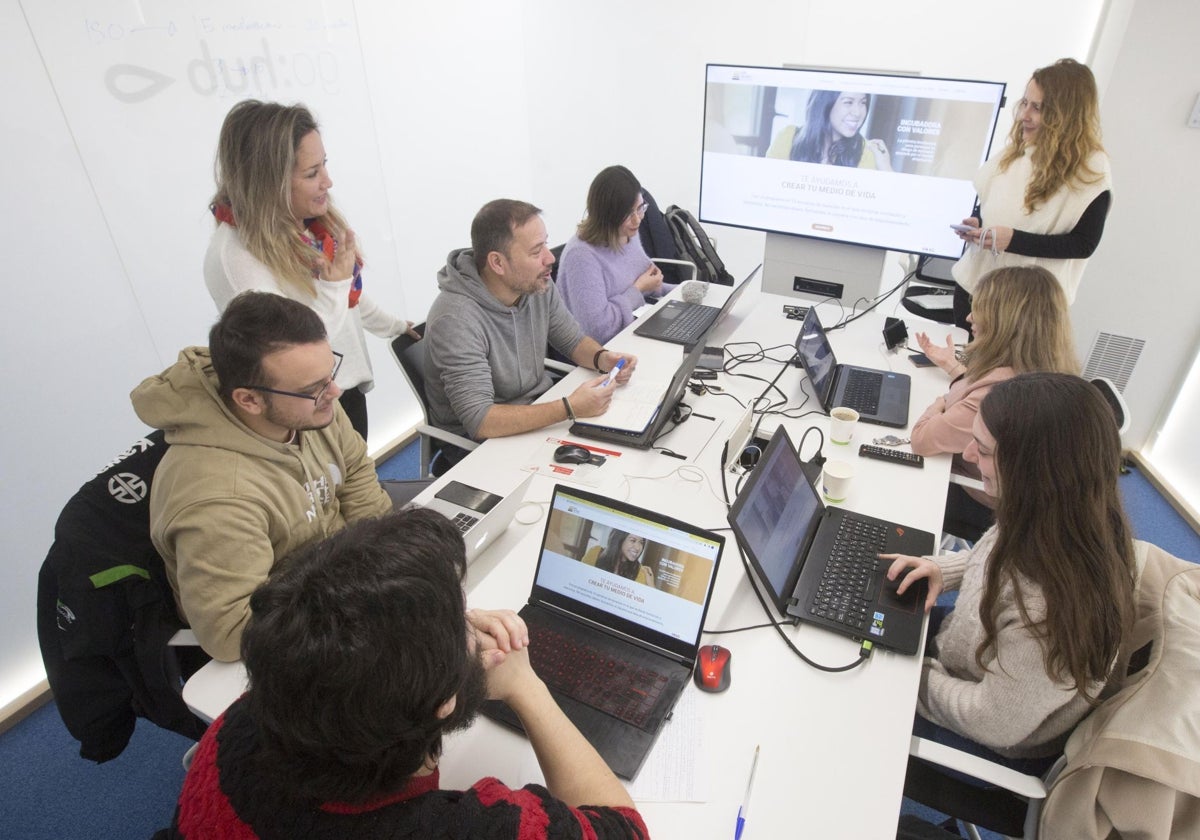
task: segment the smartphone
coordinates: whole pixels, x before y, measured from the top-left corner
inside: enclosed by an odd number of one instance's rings
[[[916,353],[909,356],[911,362],[918,367],[925,367],[934,366],[934,364],[924,353]]]
[[[435,493],[436,498],[442,499],[480,513],[487,513],[501,501],[504,497],[452,480]]]
[[[951,224],[950,227],[957,232],[962,233],[966,233],[974,230],[978,230],[978,228],[974,226],[963,224]]]

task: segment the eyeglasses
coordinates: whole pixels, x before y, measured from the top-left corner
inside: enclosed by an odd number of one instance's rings
[[[645,216],[648,209],[648,202],[642,202],[634,211],[634,215],[640,218]]]
[[[254,385],[247,385],[237,386],[258,391],[314,401],[314,405],[319,404],[334,382],[343,360],[344,355],[335,351],[331,351],[336,360],[329,379],[314,393],[295,392]]]
[[[1020,111],[1026,108],[1030,108],[1036,112],[1041,112],[1043,103],[1029,100],[1026,98],[1020,98],[1016,104],[1016,110]]]

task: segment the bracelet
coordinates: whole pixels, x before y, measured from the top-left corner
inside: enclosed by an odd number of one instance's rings
[[[571,406],[568,398],[564,396],[562,402],[566,412],[568,420],[572,422],[576,422],[576,416]]]
[[[593,360],[593,369],[600,373],[607,373],[600,368],[599,361],[601,355],[606,352],[606,348],[602,347],[595,353]]]

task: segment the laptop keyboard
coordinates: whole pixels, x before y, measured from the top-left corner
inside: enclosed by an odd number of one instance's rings
[[[611,715],[630,724],[644,729],[661,694],[670,682],[665,675],[612,657],[599,650],[583,645],[566,635],[540,625],[529,625],[530,638],[529,655],[534,670],[548,685],[566,696]]]
[[[458,512],[450,521],[461,533],[465,534],[479,521],[479,517],[473,516],[464,512]]]
[[[811,613],[863,632],[867,629],[878,594],[879,577],[877,573],[878,559],[876,555],[885,549],[888,527],[881,523],[866,521],[848,516],[841,522],[829,560],[811,605]]]
[[[661,336],[678,341],[690,339],[698,339],[711,324],[719,311],[709,306],[690,306],[674,318],[661,329]]]
[[[876,372],[854,368],[849,370],[841,404],[865,414],[877,414],[883,382],[883,374]]]

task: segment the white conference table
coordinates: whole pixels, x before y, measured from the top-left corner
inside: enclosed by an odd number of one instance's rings
[[[877,649],[866,664],[846,673],[819,672],[796,657],[769,627],[730,635],[705,635],[704,642],[722,644],[732,651],[732,685],[722,694],[694,693],[695,724],[702,737],[694,758],[710,782],[706,802],[638,802],[655,840],[731,836],[756,744],[762,747],[744,838],[820,837],[889,838],[895,835],[922,659]],[[595,484],[576,485],[725,533],[727,542],[705,628],[724,629],[761,624],[767,619],[749,584],[721,502],[721,450],[744,410],[729,396],[687,394],[684,399],[698,414],[667,435],[659,443],[687,457],[685,461],[655,452],[625,449],[596,473]],[[525,498],[541,504],[540,516],[531,524],[516,522],[470,567],[465,586],[472,607],[519,609],[528,597],[554,479],[545,473],[546,438],[572,439],[565,423],[528,434],[487,441],[419,498],[426,499],[450,478],[501,494],[515,488],[535,465],[540,468]],[[949,455],[927,458],[923,470],[858,457],[857,445],[882,434],[907,432],[859,423],[850,447],[825,444],[825,455],[855,461],[856,473],[845,507],[939,534],[950,465]],[[448,738],[441,764],[443,786],[463,787],[491,774],[514,786],[540,780],[530,744],[523,737],[481,717],[470,730]],[[839,361],[899,371],[912,375],[910,423],[949,385],[939,369],[916,369],[904,353],[886,354],[881,333],[884,312],[873,312],[830,335]],[[793,344],[800,323],[783,316],[782,305],[807,302],[763,293],[751,288],[706,344],[755,340],[767,347]],[[211,662],[185,684],[184,699],[200,716],[214,718],[245,688],[241,664]],[[795,645],[812,659],[836,667],[857,658],[858,643],[810,625],[784,629]],[[635,336],[628,329],[606,346],[639,355],[638,375],[659,376],[679,363],[681,347]],[[796,443],[809,425],[827,430],[828,417],[818,412],[799,419],[765,416],[758,433],[765,438],[782,421]],[[763,391],[765,382],[721,374],[716,383],[745,401]],[[803,398],[804,372],[792,366],[777,381],[794,408]],[[562,397],[595,373],[575,370],[549,392],[547,399]],[[783,363],[766,361],[740,366],[737,371],[771,381]],[[911,333],[926,329],[939,340],[951,329],[902,313]],[[841,319],[838,303],[822,303],[818,310],[826,327]],[[813,434],[801,449],[807,460],[816,444]],[[539,512],[525,504],[518,518],[530,519]],[[729,494],[732,499],[738,476],[728,475]],[[716,288],[710,293],[718,304],[726,289]],[[812,398],[804,409],[820,410]],[[768,354],[783,360],[786,349]]]

